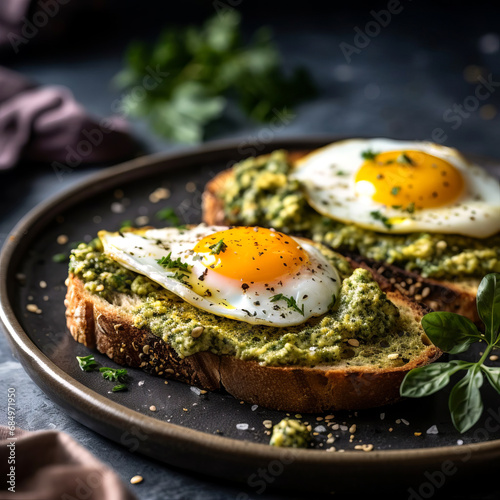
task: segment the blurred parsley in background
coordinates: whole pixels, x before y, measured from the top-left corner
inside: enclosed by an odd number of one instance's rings
[[[299,102],[313,97],[316,91],[311,79],[305,69],[297,68],[289,77],[283,72],[279,52],[272,42],[270,30],[266,28],[259,28],[248,45],[243,44],[240,28],[240,15],[234,9],[208,19],[203,26],[173,27],[164,29],[152,47],[142,42],[133,42],[127,50],[125,68],[115,77],[114,82],[125,93],[120,104],[123,115],[147,119],[154,133],[177,142],[196,143],[206,138],[207,127],[223,117],[229,101],[234,101],[246,116],[258,122],[268,122],[279,112],[290,109]],[[156,76],[144,79],[152,73]],[[143,87],[139,93],[136,87]]]

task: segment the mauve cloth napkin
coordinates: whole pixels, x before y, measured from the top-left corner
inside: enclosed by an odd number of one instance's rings
[[[30,432],[15,428],[15,441],[10,434],[9,428],[0,425],[0,500],[8,500],[12,499],[25,500],[83,499],[88,500],[137,500],[115,473],[65,433],[58,431],[38,431]],[[15,493],[9,490],[10,484],[15,484]],[[13,458],[16,464],[9,464]],[[14,475],[10,470],[14,466]]]
[[[53,85],[45,86],[38,85],[14,71],[0,66],[0,170],[12,168],[22,159],[60,164],[72,168],[87,163],[110,162],[128,159],[137,154],[139,149],[137,143],[130,133],[126,120],[119,115],[106,118],[92,117],[76,100],[66,87]]]

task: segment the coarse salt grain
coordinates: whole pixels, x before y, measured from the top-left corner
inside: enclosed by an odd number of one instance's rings
[[[426,432],[428,434],[433,434],[431,435],[437,434],[439,433],[438,429],[436,425],[432,425]]]
[[[256,411],[258,407],[259,406],[255,404],[251,406],[251,411]]]
[[[240,423],[235,425],[238,430],[247,430],[249,426],[249,424],[247,423]]]
[[[326,428],[323,425],[319,425],[315,427],[314,430],[315,431],[319,433],[322,432],[326,432]]]

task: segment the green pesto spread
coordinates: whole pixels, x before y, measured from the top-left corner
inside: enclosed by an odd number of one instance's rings
[[[229,224],[256,225],[271,227],[289,234],[300,234],[340,251],[351,251],[375,260],[401,266],[410,271],[416,271],[427,277],[440,279],[463,278],[480,278],[491,272],[500,272],[500,233],[484,239],[455,235],[422,232],[397,235],[381,233],[333,220],[316,212],[308,203],[297,180],[290,179],[288,175],[292,168],[285,151],[279,150],[268,156],[249,158],[234,166],[235,182],[228,183],[221,194],[224,204],[226,217]]]
[[[302,324],[284,328],[251,324],[214,315],[189,304],[146,277],[127,270],[104,254],[100,240],[96,239],[89,244],[82,243],[71,253],[69,271],[82,280],[86,289],[111,303],[125,306],[133,316],[134,325],[139,328],[146,328],[172,346],[181,358],[203,351],[209,351],[219,355],[231,355],[244,360],[254,360],[262,364],[277,366],[284,365],[312,366],[340,362],[350,365],[398,366],[419,354],[424,347],[418,328],[410,314],[402,314],[381,290],[368,271],[360,269],[352,270],[343,257],[322,245],[316,244],[338,269],[342,280],[339,296],[333,308],[323,316],[311,319]]]
[[[273,427],[273,429],[269,444],[273,446],[283,447],[304,448],[308,447],[311,437],[311,433],[308,427],[298,420],[289,418],[285,418]]]

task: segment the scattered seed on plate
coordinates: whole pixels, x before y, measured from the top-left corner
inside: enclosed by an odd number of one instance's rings
[[[137,217],[135,220],[136,225],[141,226],[147,225],[149,222],[149,218],[147,215],[144,215]]]
[[[363,444],[361,445],[355,445],[354,449],[355,448],[357,450],[361,450],[367,452],[372,451],[374,447],[374,445],[372,444]]]
[[[102,217],[98,215],[97,215],[93,217],[93,222],[97,224],[101,223],[102,221]]]
[[[112,212],[115,213],[123,213],[125,210],[125,208],[123,204],[119,202],[113,202],[110,207]]]
[[[418,437],[422,435],[422,432],[414,432],[414,434],[417,438]]]
[[[142,482],[143,481],[143,477],[139,475],[136,475],[130,479],[130,483],[133,484],[138,484]]]
[[[47,283],[44,281],[40,281],[39,285],[41,289],[42,288],[46,288],[47,287]]]
[[[47,295],[43,296],[43,300],[46,301],[50,300],[49,299],[49,297],[50,296]]]
[[[157,411],[157,409],[155,405],[151,405],[149,408],[149,410],[153,412]]]
[[[266,428],[270,429],[272,426],[273,425],[271,420],[265,420],[264,419],[263,424]]]
[[[499,358],[499,356],[497,355],[491,355],[489,358],[490,361],[497,361]]]
[[[195,183],[193,182],[188,182],[185,187],[186,191],[190,193],[194,193],[195,192],[197,188]]]
[[[392,353],[387,356],[388,359],[393,360],[397,359],[399,357],[399,353]]]
[[[68,236],[64,234],[62,234],[57,237],[57,243],[61,245],[65,245],[69,240]]]
[[[26,307],[26,309],[30,312],[38,314],[41,314],[42,312],[42,310],[35,304],[28,304]]]
[[[349,432],[352,434],[356,432],[357,428],[356,424],[354,424],[349,428]]]

